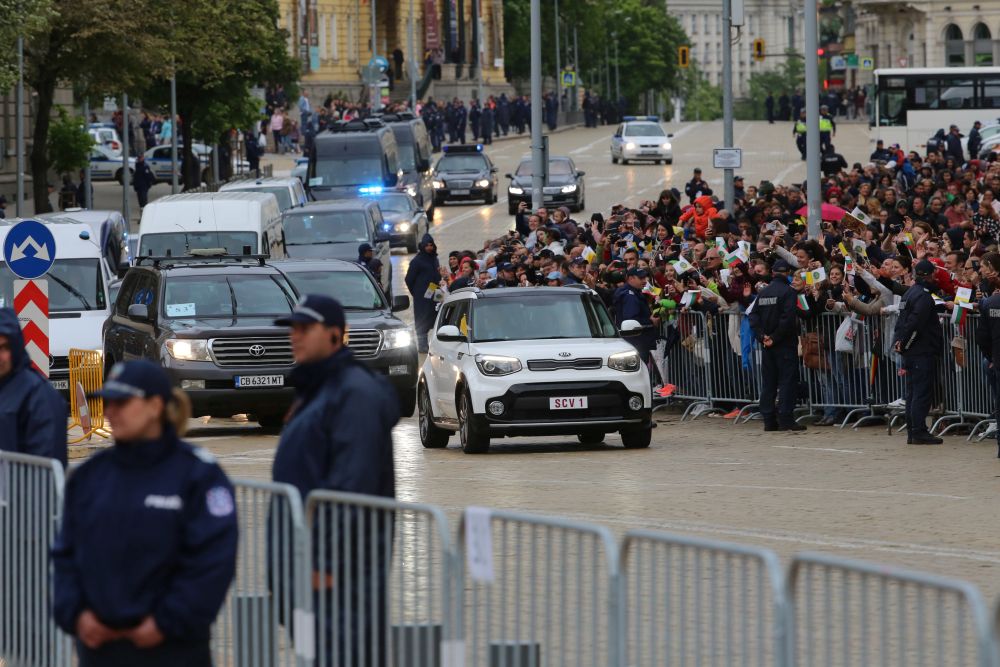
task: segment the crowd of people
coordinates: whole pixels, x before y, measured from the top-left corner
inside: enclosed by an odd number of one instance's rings
[[[476,247],[451,252],[442,266],[424,276],[448,289],[583,284],[595,290],[621,321],[638,318],[650,328],[650,335],[636,344],[645,359],[656,346],[657,337],[667,339],[667,359],[680,334],[670,332],[683,312],[746,313],[778,272],[795,294],[797,325],[802,333],[817,332],[821,316],[828,313],[893,316],[893,321],[907,319],[914,286],[934,296],[932,312],[941,317],[976,313],[1000,283],[1000,256],[995,254],[1000,236],[1000,162],[957,159],[943,147],[923,155],[880,144],[868,159],[825,172],[821,185],[823,219],[819,236],[807,236],[805,185],[748,184],[737,175],[734,202],[724,202],[696,170],[682,192],[669,187],[652,200],[617,205],[579,220],[566,207],[530,209],[522,203],[507,234]],[[813,337],[806,355],[828,356],[834,349],[833,332]],[[847,410],[830,399],[819,424],[836,424]],[[993,358],[992,335],[1000,339],[1000,325],[996,325],[979,341],[985,358]],[[919,345],[921,353],[940,358],[944,346]],[[425,335],[434,317],[430,306],[430,320],[418,318],[418,333]],[[903,349],[891,351],[905,368],[908,349],[904,340]],[[426,284],[413,287],[415,301],[424,299]],[[793,337],[794,350],[803,360],[802,337]],[[436,258],[436,248],[431,240],[420,252]],[[982,327],[988,327],[995,309],[986,308]],[[916,402],[931,403],[928,393]]]

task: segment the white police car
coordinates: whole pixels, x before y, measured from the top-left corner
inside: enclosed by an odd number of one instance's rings
[[[452,432],[458,431],[465,453],[487,453],[491,438],[505,436],[574,435],[584,444],[600,443],[611,431],[620,433],[625,448],[647,448],[652,435],[650,378],[636,351],[622,336],[641,331],[639,322],[625,321],[619,334],[598,294],[583,286],[491,289],[463,288],[447,296],[441,305],[434,329],[429,336],[429,349],[418,379],[419,430],[422,443],[427,448],[445,447]]]
[[[90,156],[91,179],[95,181],[108,181],[115,180],[121,183],[123,179],[124,160],[120,153],[116,157],[111,149],[105,146],[96,144],[91,147]],[[131,157],[128,160],[130,175],[134,174],[136,159]]]
[[[648,160],[660,163],[672,164],[673,156],[671,139],[673,135],[668,133],[661,127],[657,116],[636,117],[632,116],[623,116],[623,122],[619,124],[611,140],[610,150],[612,162],[626,164],[631,160]]]

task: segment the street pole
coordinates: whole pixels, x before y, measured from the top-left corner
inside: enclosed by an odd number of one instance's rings
[[[530,42],[531,54],[530,58],[531,74],[531,136],[532,158],[532,209],[536,210],[543,205],[543,176],[544,172],[543,155],[542,120],[542,79],[541,0],[530,0]]]
[[[573,63],[576,74],[575,83],[573,89],[573,97],[572,110],[577,111],[579,107],[578,99],[579,99],[578,89],[579,85],[579,79],[581,71],[578,55],[578,35],[577,26],[574,24],[573,31]]]
[[[616,34],[613,35],[615,52],[615,87],[616,95],[615,104],[617,105],[619,100],[621,99],[620,84],[619,55],[618,43]]]
[[[480,45],[482,38],[482,18],[479,13],[479,0],[471,0],[473,15],[473,30],[472,61],[474,69],[474,74],[477,85],[477,99],[483,101],[483,79],[482,72],[483,66],[479,56],[481,56]]]
[[[409,0],[408,48],[408,53],[410,76],[410,109],[415,115],[416,111],[417,85],[416,80],[418,71],[415,60],[415,19],[414,0]]]
[[[17,190],[16,197],[16,216],[21,217],[24,212],[25,189],[24,176],[25,161],[24,156],[25,149],[24,100],[23,69],[24,71],[23,52],[24,42],[22,36],[17,37],[17,57],[18,77],[15,95],[15,99],[16,167],[16,186]]]
[[[558,0],[554,0],[554,17],[555,31],[554,33],[556,74],[555,81],[555,92],[558,110],[562,110],[561,97],[561,67],[559,15],[559,5]]]
[[[732,22],[732,0],[723,0],[723,11],[722,15],[723,31],[723,86],[724,137],[723,142],[725,148],[733,148],[733,99],[731,26]],[[725,168],[724,173],[724,204],[730,212],[734,212],[734,173],[732,168]]]
[[[819,113],[819,89],[817,51],[818,45],[817,0],[805,0],[805,65],[807,128],[807,177],[808,235],[810,239],[819,239],[821,209]]]
[[[371,46],[372,58],[374,59],[378,52],[376,44],[377,27],[376,16],[376,0],[371,0]],[[375,105],[373,99],[372,108],[374,111]]]
[[[172,168],[171,189],[171,194],[177,194],[179,190],[179,173],[178,150],[178,142],[177,109],[176,74],[171,77],[170,88],[171,140],[171,164]]]
[[[91,192],[92,184],[90,160],[88,155],[88,160],[84,170],[83,184],[84,186],[84,201],[77,204],[82,206],[86,209],[92,209],[92,194]],[[86,128],[89,124],[90,111],[89,104],[89,99],[85,98],[83,102],[83,112]]]
[[[123,164],[122,168],[123,206],[122,211],[126,224],[130,224],[130,212],[129,189],[131,181],[129,169],[129,154],[130,150],[128,134],[129,116],[129,108],[128,95],[123,92],[122,101],[122,154]]]
[[[609,97],[611,93],[611,86],[610,63],[609,48],[607,42],[605,42],[605,74],[604,79],[605,85],[604,89],[605,95]]]

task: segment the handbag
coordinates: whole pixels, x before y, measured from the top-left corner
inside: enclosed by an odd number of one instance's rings
[[[829,367],[828,362],[823,352],[818,332],[806,332],[800,336],[800,345],[803,363],[808,368],[815,370],[828,370]]]

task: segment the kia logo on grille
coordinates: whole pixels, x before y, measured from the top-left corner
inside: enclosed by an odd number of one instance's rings
[[[250,355],[256,357],[260,357],[264,355],[267,349],[262,345],[256,344],[249,347],[248,351]]]
[[[561,357],[567,358],[572,356],[570,352],[560,352],[559,355]]]

